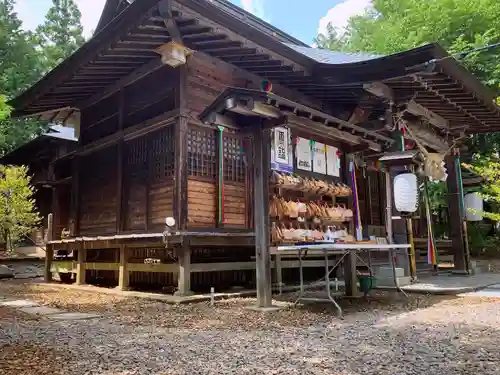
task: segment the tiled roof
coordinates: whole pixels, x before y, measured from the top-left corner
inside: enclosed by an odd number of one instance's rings
[[[321,63],[332,64],[332,65],[339,64],[344,64],[361,62],[379,58],[382,56],[363,53],[353,53],[337,52],[324,49],[300,46],[288,43],[283,43],[287,46],[291,48],[309,58]]]

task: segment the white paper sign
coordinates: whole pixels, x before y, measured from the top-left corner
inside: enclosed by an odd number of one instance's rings
[[[313,140],[312,147],[313,170],[313,172],[321,174],[326,174],[327,170],[326,159],[326,151],[325,146],[323,143],[315,142]]]
[[[289,173],[293,172],[292,151],[290,135],[289,129],[282,127],[278,127],[274,129],[273,136],[273,140],[271,148],[271,169],[276,170],[281,172],[285,172]]]
[[[312,171],[312,162],[311,147],[310,140],[299,137],[297,139],[296,149],[297,169],[309,171]]]
[[[326,145],[326,157],[327,171],[327,175],[338,177],[340,177],[340,162],[339,158],[337,154],[338,150],[336,147]]]

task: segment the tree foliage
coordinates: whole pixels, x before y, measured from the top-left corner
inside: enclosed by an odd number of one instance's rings
[[[472,165],[467,165],[467,167],[479,175],[483,177],[485,181],[481,188],[481,194],[482,196],[488,204],[490,211],[484,211],[482,216],[494,221],[500,221],[500,197],[500,160],[492,157],[486,157],[478,157]]]
[[[10,106],[7,105],[5,96],[1,95],[0,96],[0,121],[4,120],[9,117],[11,110]]]
[[[22,24],[14,10],[15,0],[0,0],[0,98],[0,151],[0,156],[13,150],[47,129],[48,123],[27,119],[16,119],[8,118],[9,111],[5,104],[6,100],[11,99],[33,84],[47,72],[76,50],[84,42],[83,31],[80,21],[81,14],[73,0],[53,0],[53,5],[48,11],[45,23],[39,26],[35,32],[23,30]]]
[[[83,28],[81,24],[81,14],[76,3],[72,0],[52,0],[53,5],[47,13],[45,22],[36,29],[36,34],[37,40],[41,48],[44,52],[43,55],[45,63],[48,69],[51,69],[69,56],[81,46],[85,41],[83,34]]]
[[[7,245],[7,250],[11,250],[13,244],[29,233],[39,225],[40,219],[36,211],[34,197],[33,199],[34,189],[30,184],[30,178],[26,167],[22,167],[0,166],[0,240]]]

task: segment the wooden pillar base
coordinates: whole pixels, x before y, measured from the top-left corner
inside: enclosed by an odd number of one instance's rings
[[[193,295],[193,293],[191,290],[191,250],[188,245],[184,245],[179,251],[178,262],[179,262],[178,283],[178,287],[175,295],[183,297]]]
[[[129,282],[128,259],[128,250],[125,245],[121,245],[120,248],[120,258],[119,269],[118,286],[119,290],[124,291],[128,290],[129,288]]]
[[[52,265],[54,252],[52,244],[47,244],[46,247],[45,262],[44,277],[44,281],[47,282],[51,282],[53,281],[53,277],[51,269]]]
[[[82,244],[81,246],[78,250],[78,256],[76,268],[76,277],[75,284],[78,285],[85,285],[86,283],[86,271],[85,267],[86,255],[86,249],[85,249]]]
[[[344,268],[345,290],[345,294],[350,297],[354,297],[358,295],[357,281],[356,262],[356,255],[351,251],[344,259]]]

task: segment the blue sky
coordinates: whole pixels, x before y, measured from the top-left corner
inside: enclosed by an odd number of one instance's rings
[[[346,24],[348,17],[363,11],[371,0],[311,0],[307,1],[299,0],[230,0],[234,3],[284,31],[311,45],[319,30],[324,30],[327,24],[331,22],[341,29]],[[33,29],[44,20],[45,15],[52,1],[48,0],[17,0],[16,9],[26,28]],[[82,13],[82,21],[87,36],[90,36],[98,21],[105,0],[75,0]]]

